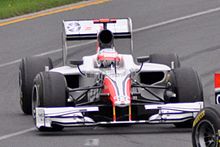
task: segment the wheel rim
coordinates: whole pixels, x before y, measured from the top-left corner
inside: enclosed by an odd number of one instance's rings
[[[210,121],[206,120],[202,120],[198,125],[198,127],[196,129],[196,143],[198,147],[217,147],[218,143],[218,138],[216,134],[217,134],[212,123]]]
[[[36,118],[36,108],[39,104],[39,97],[37,85],[34,85],[33,89],[32,98],[32,114],[34,121]]]

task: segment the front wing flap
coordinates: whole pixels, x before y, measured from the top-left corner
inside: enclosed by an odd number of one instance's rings
[[[157,109],[158,113],[151,116],[150,116],[148,120],[142,120],[122,121],[96,122],[91,118],[87,116],[83,115],[86,113],[95,112],[99,112],[99,108],[98,106],[84,107],[55,107],[51,108],[37,107],[36,110],[36,126],[37,128],[44,127],[52,127],[53,124],[64,126],[92,126],[96,125],[113,124],[141,124],[162,123],[174,123],[183,122],[192,119],[194,119],[197,114],[203,107],[203,102],[196,102],[192,103],[186,103],[158,104],[153,104],[145,105],[145,110],[150,110]]]

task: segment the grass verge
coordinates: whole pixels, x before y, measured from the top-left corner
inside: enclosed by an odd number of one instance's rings
[[[67,4],[75,3],[83,0],[0,0],[0,19],[4,19],[7,18],[21,15],[26,14],[33,12],[35,12],[46,9],[55,7],[60,6]]]

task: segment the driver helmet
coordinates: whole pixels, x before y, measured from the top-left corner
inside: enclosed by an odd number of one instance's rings
[[[100,50],[97,57],[98,65],[101,67],[107,68],[112,66],[116,66],[119,65],[120,59],[119,55],[118,54],[115,50],[114,48],[104,48]]]

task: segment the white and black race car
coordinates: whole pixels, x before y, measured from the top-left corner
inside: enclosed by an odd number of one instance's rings
[[[220,101],[220,73],[215,73],[215,102],[216,104],[215,105],[211,105],[202,109],[196,117],[193,123],[193,127],[192,138],[193,147],[219,147],[220,145]]]
[[[178,56],[174,54],[152,54],[148,56],[138,57],[136,63],[133,58],[132,54],[120,54],[116,51],[119,50],[115,45],[114,40],[126,38],[130,40],[130,47],[133,52],[133,47],[132,22],[130,18],[124,18],[122,19],[106,19],[84,20],[63,21],[63,39],[64,43],[63,52],[63,66],[58,67],[54,67],[50,58],[41,56],[28,57],[23,59],[20,65],[19,75],[20,95],[21,108],[25,114],[32,114],[37,128],[41,131],[48,130],[61,130],[65,127],[70,126],[118,125],[131,124],[160,123],[171,123],[178,127],[191,127],[194,118],[203,107],[203,92],[200,80],[197,73],[191,68],[181,67]],[[67,59],[67,43],[76,40],[87,40],[96,38],[97,42],[96,54],[82,57],[82,60]]]

